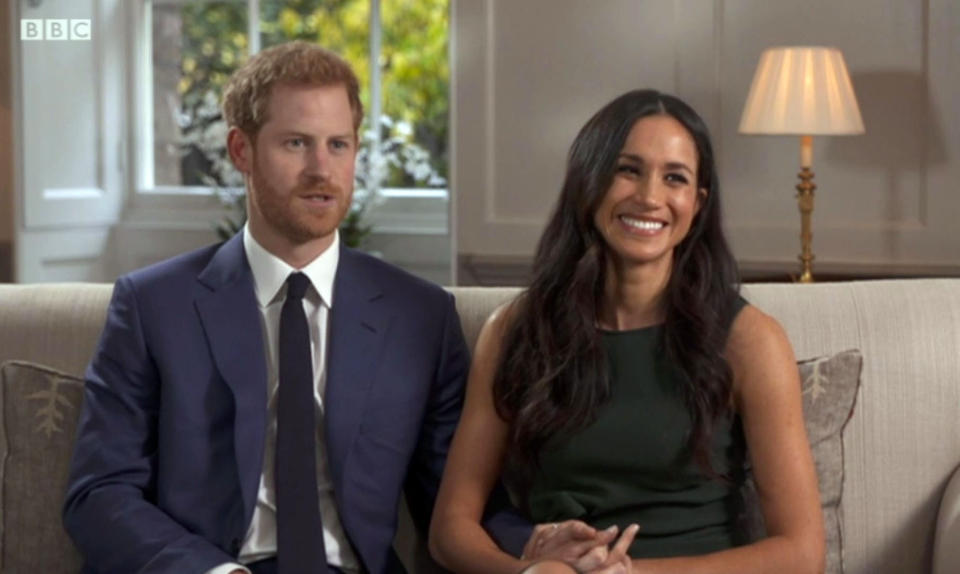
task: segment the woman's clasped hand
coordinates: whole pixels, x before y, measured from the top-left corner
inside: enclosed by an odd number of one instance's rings
[[[533,560],[535,564],[523,571],[527,574],[532,574],[548,572],[560,568],[560,564],[566,564],[568,573],[572,567],[574,572],[597,574],[624,574],[633,572],[627,551],[640,526],[633,524],[629,526],[621,533],[618,527],[614,525],[602,530],[598,530],[579,520],[568,520],[561,523],[540,524],[536,526],[524,549],[521,559]]]

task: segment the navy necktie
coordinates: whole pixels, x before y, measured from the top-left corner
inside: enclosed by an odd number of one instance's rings
[[[306,275],[295,271],[287,278],[287,295],[281,311],[279,335],[279,374],[275,471],[278,574],[324,574],[328,573],[323,537],[323,530],[319,507],[316,468],[317,451],[313,369],[308,325],[303,307],[302,299],[310,282]]]

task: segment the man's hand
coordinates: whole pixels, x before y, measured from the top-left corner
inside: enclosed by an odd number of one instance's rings
[[[607,546],[615,539],[617,532],[616,525],[601,532],[579,520],[570,520],[560,523],[539,524],[535,527],[523,550],[522,558],[531,560],[554,559],[573,564],[587,553],[596,548],[602,548],[604,561],[608,555]]]

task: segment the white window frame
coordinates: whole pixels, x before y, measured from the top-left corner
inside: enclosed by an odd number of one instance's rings
[[[181,4],[192,1],[201,2],[206,0],[135,0],[130,2],[128,30],[130,30],[128,90],[131,116],[129,138],[135,144],[129,147],[129,209],[124,220],[143,226],[177,226],[194,229],[209,226],[227,214],[212,188],[203,186],[161,186],[149,185],[153,180],[153,113],[152,40],[151,3]],[[381,201],[372,206],[365,217],[375,233],[441,235],[450,233],[450,190],[441,188],[380,188]],[[246,3],[248,10],[248,35],[251,54],[260,50],[260,0],[225,0]],[[376,62],[381,48],[380,0],[371,0],[371,62]],[[381,114],[382,100],[380,74],[371,74],[369,117],[377,118]]]

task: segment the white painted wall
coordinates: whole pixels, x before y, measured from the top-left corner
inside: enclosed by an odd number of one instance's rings
[[[453,185],[456,200],[458,253],[460,257],[515,262],[530,256],[560,188],[567,149],[580,126],[606,102],[630,88],[651,87],[676,94],[693,105],[709,123],[718,152],[729,238],[745,270],[793,270],[799,250],[799,217],[793,192],[799,165],[799,138],[742,136],[736,132],[742,108],[761,50],[773,45],[816,44],[835,46],[845,54],[868,133],[859,137],[815,138],[814,169],[818,186],[813,228],[817,269],[846,273],[960,273],[960,183],[960,4],[954,0],[805,0],[770,2],[766,0],[603,0],[591,3],[578,0],[455,0],[453,21],[458,47],[455,64],[455,151]]]
[[[111,263],[109,250],[111,227],[118,221],[124,202],[124,127],[125,123],[124,78],[124,29],[120,0],[55,0],[38,3],[16,0],[13,20],[91,18],[91,41],[19,41],[19,24],[11,56],[12,64],[16,179],[15,278],[21,282],[82,280],[93,281],[106,279]]]
[[[0,38],[0,281],[8,281],[12,274],[12,264],[11,260],[14,222],[13,204],[13,180],[12,99],[10,41],[7,30],[12,31],[9,2],[0,2],[0,31],[4,31]]]

